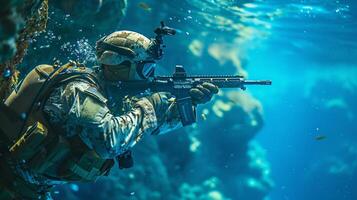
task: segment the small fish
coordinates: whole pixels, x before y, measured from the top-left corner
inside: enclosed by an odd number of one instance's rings
[[[207,120],[207,116],[205,114],[201,114],[202,119],[205,121]]]
[[[315,137],[315,140],[320,141],[326,139],[326,136],[322,135],[319,135]]]
[[[76,184],[71,184],[69,185],[71,190],[75,192],[78,192],[79,190],[79,186]]]
[[[138,5],[140,8],[146,11],[150,12],[152,9],[150,6],[149,4],[148,6],[148,4],[144,2],[140,2]]]

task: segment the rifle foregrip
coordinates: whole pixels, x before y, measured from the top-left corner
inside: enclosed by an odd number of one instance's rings
[[[180,115],[181,121],[184,127],[185,126],[190,125],[196,122],[196,116],[195,107],[193,106],[191,97],[186,97],[182,98],[176,99],[178,110]]]

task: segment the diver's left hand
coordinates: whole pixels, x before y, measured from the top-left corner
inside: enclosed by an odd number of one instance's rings
[[[218,93],[219,92],[219,88],[216,85],[206,82],[203,83],[198,85],[194,88],[192,88],[189,92],[192,99],[194,105],[207,103],[209,101],[212,99],[213,95]]]

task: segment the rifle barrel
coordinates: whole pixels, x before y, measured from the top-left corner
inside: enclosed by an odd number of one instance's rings
[[[245,80],[244,83],[244,85],[271,85],[272,83],[272,81],[270,80]]]
[[[216,85],[217,87],[222,88],[239,88],[244,89],[246,85],[271,85],[272,83],[272,81],[268,80],[245,80],[241,78],[236,79],[236,78],[232,79],[213,79],[211,82],[208,78],[208,80],[200,80],[204,82],[206,82],[204,81],[210,82]]]

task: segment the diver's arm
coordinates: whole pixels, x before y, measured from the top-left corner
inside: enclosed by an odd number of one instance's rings
[[[165,114],[163,122],[159,123],[158,122],[158,126],[152,134],[155,135],[162,135],[168,133],[172,131],[180,128],[183,127],[180,116],[178,112],[177,107],[176,105],[173,105]],[[169,101],[171,102],[175,102],[175,99],[173,98]]]
[[[79,111],[79,117],[80,123],[86,126],[80,134],[80,136],[85,143],[103,157],[108,158],[114,157],[124,152],[135,145],[144,136],[152,132],[157,126],[157,122],[154,110],[149,101],[145,99],[139,101],[131,111],[119,116],[114,116],[105,105],[98,104],[92,97],[87,96],[82,107]]]
[[[86,143],[88,147],[94,149],[98,154],[104,158],[112,158],[124,152],[133,146],[145,135],[150,133],[157,128],[157,118],[152,104],[146,98],[142,98],[133,105],[132,109],[125,114],[118,116],[112,114],[99,94],[96,96],[96,89],[88,83],[80,82],[75,82],[56,89],[46,103],[44,110],[49,116],[50,122],[59,124],[65,131],[68,136],[79,134],[80,138]]]

